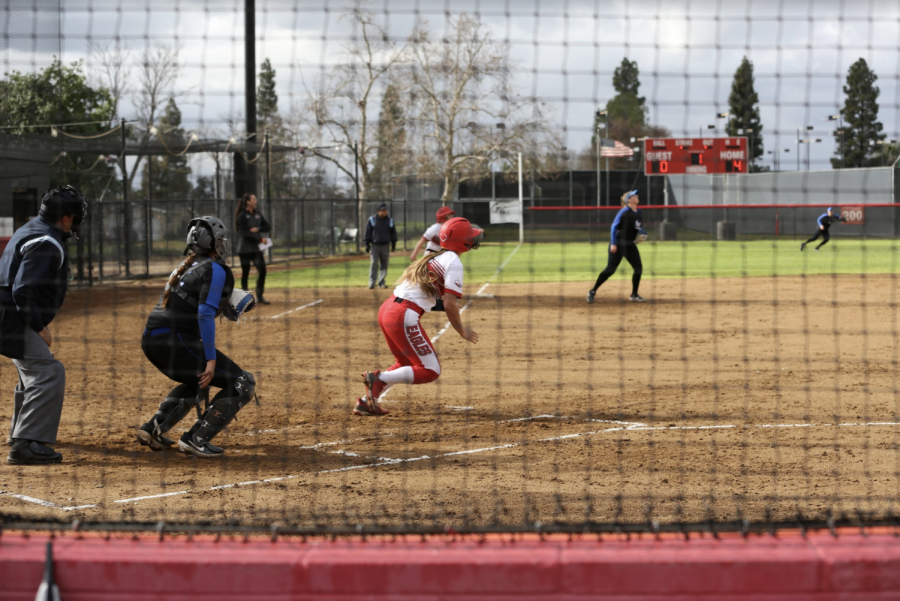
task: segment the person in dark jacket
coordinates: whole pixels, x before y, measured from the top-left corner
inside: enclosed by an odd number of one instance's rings
[[[240,409],[255,397],[255,378],[216,348],[216,317],[221,315],[234,320],[252,307],[252,296],[243,291],[234,291],[234,275],[226,264],[226,228],[220,219],[206,216],[192,219],[188,228],[185,253],[188,257],[171,275],[157,304],[148,317],[141,344],[145,356],[162,374],[179,383],[166,396],[154,415],[136,431],[137,441],[155,451],[163,451],[176,443],[164,435],[197,407],[198,418],[190,430],[183,434],[178,442],[178,450],[203,458],[219,458],[225,451],[210,441],[233,420]],[[221,388],[201,415],[199,393],[207,391],[210,386]]]
[[[388,216],[388,208],[386,203],[380,203],[377,208],[377,213],[368,219],[364,238],[366,249],[371,255],[370,269],[368,287],[372,290],[377,283],[380,288],[387,288],[385,281],[391,251],[395,250],[397,241],[397,235],[393,219]]]
[[[826,213],[820,215],[817,221],[817,229],[813,237],[801,244],[800,250],[803,251],[808,244],[816,240],[821,236],[823,240],[820,244],[815,247],[814,251],[818,252],[820,248],[829,242],[830,238],[829,229],[834,222],[843,222],[843,217],[833,215],[833,207],[828,207]]]
[[[642,275],[642,263],[637,244],[647,239],[647,233],[642,227],[642,212],[637,208],[639,203],[638,190],[632,190],[621,197],[622,207],[618,212],[611,226],[611,241],[608,254],[608,263],[606,267],[599,275],[593,288],[589,290],[586,299],[587,303],[593,303],[597,289],[615,273],[623,258],[631,265],[633,269],[631,302],[642,303],[646,300],[637,293]]]
[[[87,204],[83,196],[71,186],[49,190],[43,197],[39,215],[17,230],[0,258],[0,353],[12,359],[18,373],[8,444],[12,445],[6,462],[15,465],[31,465],[60,463],[63,456],[48,446],[56,443],[64,398],[66,369],[50,350],[53,340],[48,326],[56,316],[66,296],[69,271],[66,240],[78,232],[86,214]]]
[[[271,231],[270,225],[262,215],[256,210],[257,202],[257,196],[248,193],[243,195],[239,202],[235,215],[236,227],[240,236],[237,251],[240,261],[242,272],[241,283],[243,289],[248,289],[248,282],[251,263],[257,267],[258,277],[256,288],[256,295],[259,303],[267,305],[271,303],[263,298],[267,270],[263,252],[259,250],[259,245],[266,242],[267,238],[262,235]]]

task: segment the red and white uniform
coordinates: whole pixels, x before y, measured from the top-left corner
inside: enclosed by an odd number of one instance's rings
[[[443,223],[435,223],[428,227],[423,235],[423,238],[427,243],[425,248],[426,252],[433,252],[435,253],[441,250],[440,241],[440,233]]]
[[[438,277],[434,283],[440,296],[434,296],[424,293],[419,286],[403,282],[396,287],[393,295],[384,302],[379,311],[379,325],[397,362],[380,375],[380,379],[387,384],[404,383],[421,384],[431,382],[437,379],[441,371],[440,363],[431,342],[420,323],[420,316],[426,312],[430,312],[439,298],[448,293],[462,298],[463,266],[456,252],[446,251],[430,261],[427,268]]]

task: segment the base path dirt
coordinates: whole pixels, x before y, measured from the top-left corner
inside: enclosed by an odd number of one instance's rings
[[[436,384],[396,387],[386,395],[384,418],[354,417],[349,411],[363,390],[359,373],[393,363],[376,323],[378,307],[391,291],[363,289],[273,290],[266,295],[272,302],[242,324],[219,323],[219,347],[257,377],[261,406],[249,405],[216,441],[228,450],[219,460],[200,460],[172,451],[155,454],[135,443],[134,430],[150,417],[172,384],[144,359],[139,346],[146,316],[160,294],[159,284],[73,292],[54,327],[54,352],[68,366],[67,395],[57,449],[65,455],[63,464],[49,467],[0,466],[0,511],[30,517],[268,523],[299,525],[517,525],[538,522],[620,522],[788,519],[857,512],[888,513],[898,497],[900,410],[898,406],[896,281],[889,276],[646,281],[642,289],[648,304],[626,303],[630,282],[610,281],[588,306],[586,284],[491,284],[462,316],[482,336],[479,345],[466,344],[451,328],[436,343],[444,372]],[[16,373],[9,359],[0,360],[0,387],[7,392],[0,418],[9,421]],[[446,324],[445,314],[425,315],[424,328],[434,338]],[[178,436],[191,425],[191,416],[172,430]]]

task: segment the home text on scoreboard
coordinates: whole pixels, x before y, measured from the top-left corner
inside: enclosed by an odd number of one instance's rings
[[[644,167],[646,175],[747,173],[749,169],[748,139],[744,137],[726,137],[724,138],[649,138],[644,140]]]

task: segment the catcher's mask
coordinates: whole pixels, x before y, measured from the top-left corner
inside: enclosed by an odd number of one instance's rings
[[[223,261],[227,256],[227,230],[222,221],[215,217],[205,216],[192,219],[189,224],[186,240],[186,248],[183,254],[186,255],[192,252],[199,254],[208,254],[214,251]]]

